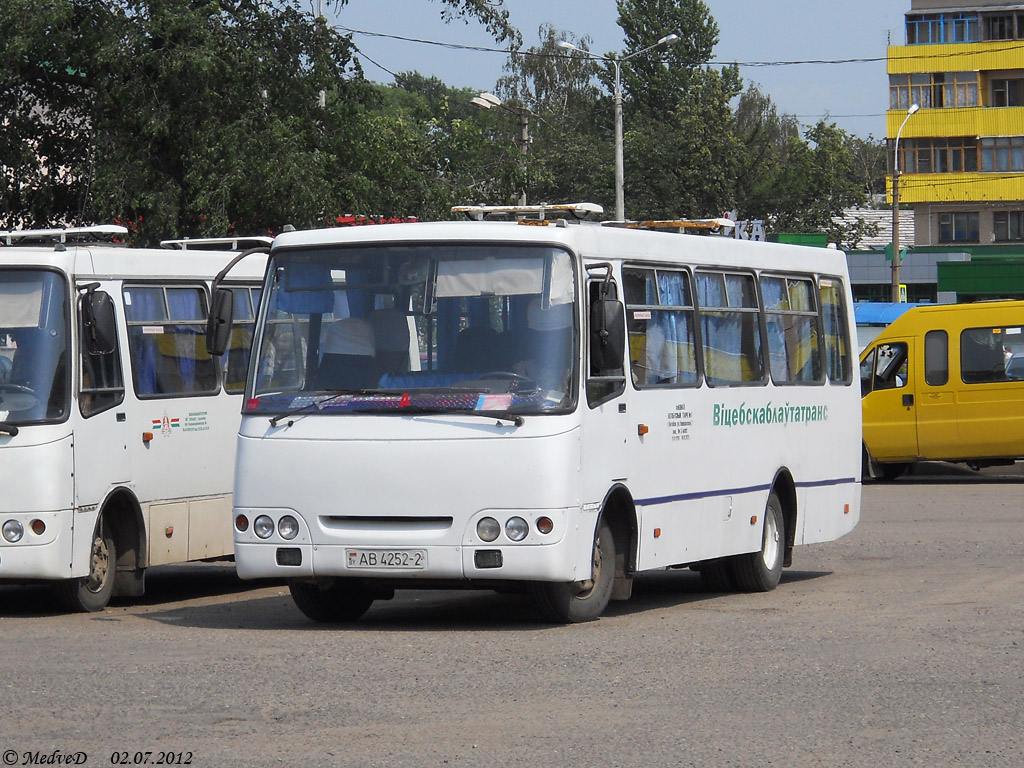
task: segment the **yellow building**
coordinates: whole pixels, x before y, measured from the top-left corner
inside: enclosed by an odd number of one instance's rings
[[[891,152],[898,135],[899,191],[900,203],[914,205],[915,245],[1024,243],[1024,3],[986,0],[911,0],[911,10],[906,15],[906,45],[888,47],[890,107],[886,119]],[[920,105],[919,112],[908,113],[912,104]]]

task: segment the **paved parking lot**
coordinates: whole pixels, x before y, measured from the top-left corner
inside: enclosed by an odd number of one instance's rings
[[[1024,724],[1024,473],[1017,466],[981,472],[931,465],[890,485],[865,485],[862,521],[852,534],[837,542],[800,548],[777,591],[760,595],[708,593],[689,570],[645,576],[628,603],[614,603],[604,619],[587,625],[554,626],[543,623],[523,596],[485,592],[405,592],[373,609],[349,629],[318,627],[300,615],[280,583],[240,583],[229,566],[216,564],[153,569],[143,601],[117,604],[100,615],[53,614],[45,589],[0,587],[0,712],[4,713],[0,744],[3,760],[83,753],[92,766],[164,761],[199,766],[892,766],[1018,766],[1021,760]]]

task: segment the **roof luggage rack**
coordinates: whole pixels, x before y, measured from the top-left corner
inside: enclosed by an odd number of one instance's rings
[[[127,235],[128,231],[127,227],[116,225],[96,225],[94,226],[45,229],[0,231],[0,244],[8,246],[17,245],[44,246],[48,245],[63,244],[115,243],[117,238]]]
[[[243,237],[227,237],[189,238],[162,240],[160,243],[163,248],[182,250],[199,249],[210,250],[239,251],[263,247],[269,247],[273,242],[273,237],[267,236],[245,236]]]
[[[603,214],[603,207],[595,203],[579,202],[581,203],[557,204],[517,205],[502,206],[496,205],[485,205],[455,206],[451,208],[452,213],[463,213],[471,220],[480,221],[498,218],[514,218],[522,223],[544,222],[550,220],[547,214],[569,214],[576,220],[582,219],[591,214]],[[564,218],[564,216],[557,216],[554,218]]]
[[[725,234],[726,230],[735,228],[736,222],[726,218],[709,218],[707,219],[683,219],[636,221],[618,221],[602,222],[603,226],[631,229],[639,229],[659,231],[669,230],[681,233],[715,234]]]

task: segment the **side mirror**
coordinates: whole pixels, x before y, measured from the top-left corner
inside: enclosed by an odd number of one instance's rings
[[[91,290],[82,296],[81,308],[83,320],[85,347],[89,354],[96,355],[110,354],[116,349],[117,343],[115,315],[113,301],[107,293],[101,291]]]
[[[206,332],[206,339],[207,351],[214,356],[224,355],[229,343],[232,329],[233,309],[233,293],[230,289],[219,288],[213,293],[211,310],[208,320]]]
[[[623,370],[623,357],[625,350],[626,338],[623,305],[620,301],[609,299],[597,299],[591,303],[590,334],[590,376],[610,376],[621,375]]]

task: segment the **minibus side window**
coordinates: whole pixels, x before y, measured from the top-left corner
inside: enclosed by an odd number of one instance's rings
[[[999,327],[965,329],[961,335],[961,377],[964,383],[987,383],[1007,381],[1006,364],[1012,352],[1004,342],[1009,338],[1005,328]]]
[[[875,362],[871,390],[876,390],[902,388],[907,385],[908,377],[908,363],[907,344],[900,342],[895,343],[879,344],[874,354]]]
[[[945,330],[935,330],[925,333],[925,382],[930,386],[944,386],[948,381],[949,372],[948,353],[948,336]]]

